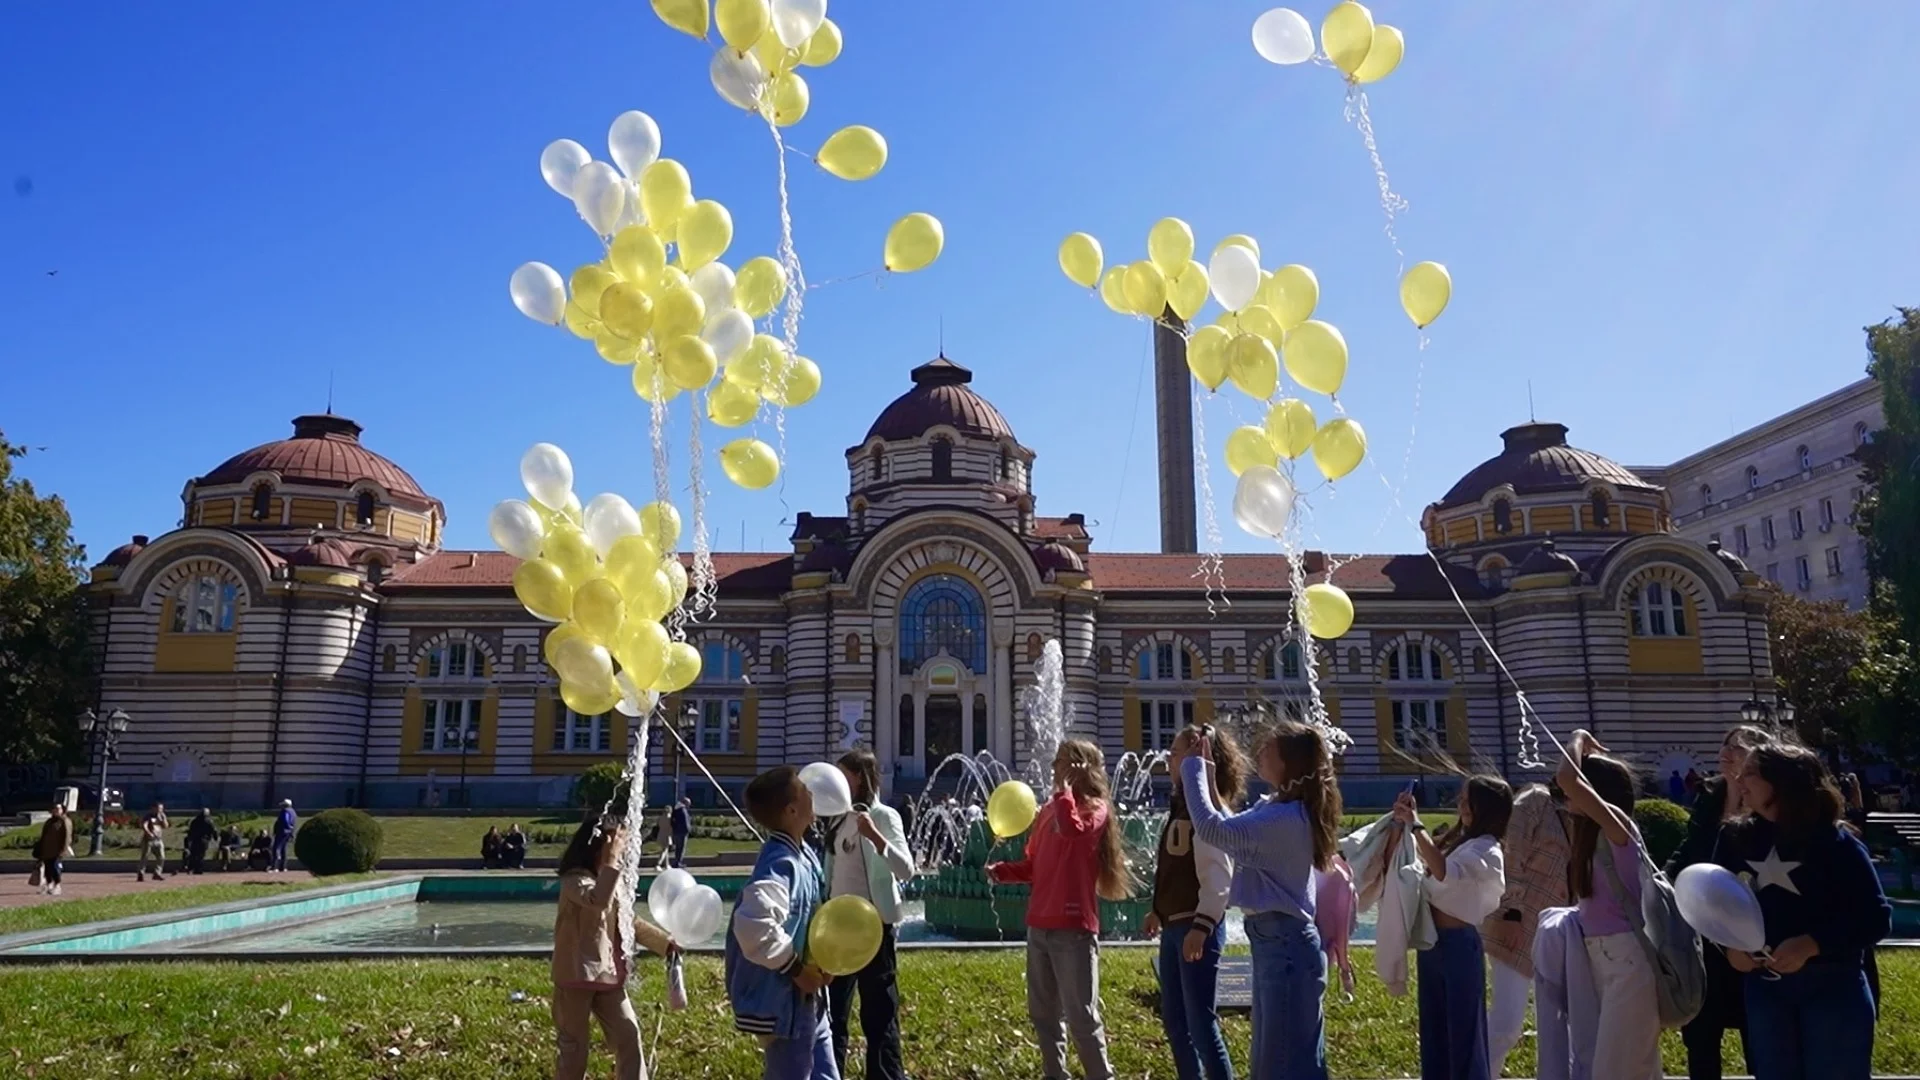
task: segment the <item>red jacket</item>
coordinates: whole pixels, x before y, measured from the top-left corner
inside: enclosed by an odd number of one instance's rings
[[[988,873],[998,882],[1027,882],[1032,885],[1025,923],[1035,929],[1081,929],[1097,934],[1101,928],[1096,885],[1099,877],[1099,849],[1110,820],[1106,802],[1098,802],[1082,810],[1069,788],[1055,795],[1038,813],[1028,839],[1025,860],[992,864]]]

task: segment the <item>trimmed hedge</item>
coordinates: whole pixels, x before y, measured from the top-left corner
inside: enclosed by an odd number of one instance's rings
[[[597,811],[611,802],[622,787],[624,766],[620,761],[606,761],[594,765],[583,771],[575,781],[571,794],[571,802],[575,807]]]
[[[1632,817],[1640,830],[1649,855],[1657,866],[1663,866],[1685,840],[1690,818],[1689,811],[1668,800],[1660,798],[1644,798],[1636,801]]]
[[[373,870],[379,861],[382,844],[382,828],[373,817],[360,810],[348,808],[337,808],[320,812],[303,822],[294,839],[294,855],[311,874],[319,876],[367,872]]]

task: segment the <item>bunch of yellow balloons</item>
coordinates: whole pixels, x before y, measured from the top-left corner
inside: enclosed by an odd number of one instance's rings
[[[655,502],[636,509],[618,494],[600,494],[583,507],[572,490],[572,465],[560,447],[544,443],[532,447],[521,460],[521,476],[532,502],[508,500],[496,505],[489,518],[489,532],[501,549],[521,560],[513,573],[514,594],[531,614],[554,625],[542,647],[547,664],[561,677],[561,699],[578,714],[592,716],[615,710],[632,717],[650,713],[659,694],[678,692],[698,679],[702,660],[697,648],[672,638],[662,621],[686,598],[689,576],[675,553],[681,527],[680,516],[671,503]]]

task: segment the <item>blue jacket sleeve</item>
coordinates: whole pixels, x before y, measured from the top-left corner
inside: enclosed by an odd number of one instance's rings
[[[1823,905],[1811,934],[1824,954],[1870,949],[1891,933],[1891,908],[1867,851],[1859,839],[1849,832],[1842,832],[1833,846],[1826,869],[1829,883],[1826,890],[1833,902]]]
[[[1182,767],[1183,789],[1196,836],[1208,844],[1224,852],[1236,863],[1257,861],[1262,846],[1261,823],[1253,819],[1254,809],[1233,815],[1226,815],[1214,802],[1210,784],[1205,781],[1205,762],[1197,757],[1187,757]]]

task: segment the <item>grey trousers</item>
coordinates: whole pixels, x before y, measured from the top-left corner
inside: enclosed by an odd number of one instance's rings
[[[1087,1080],[1113,1080],[1115,1075],[1108,1058],[1100,1002],[1098,941],[1093,933],[1082,930],[1048,930],[1031,928],[1027,930],[1027,993],[1029,1014],[1035,1029],[1046,1080],[1067,1080],[1069,1075],[1066,1058],[1066,1036],[1070,1032]]]

